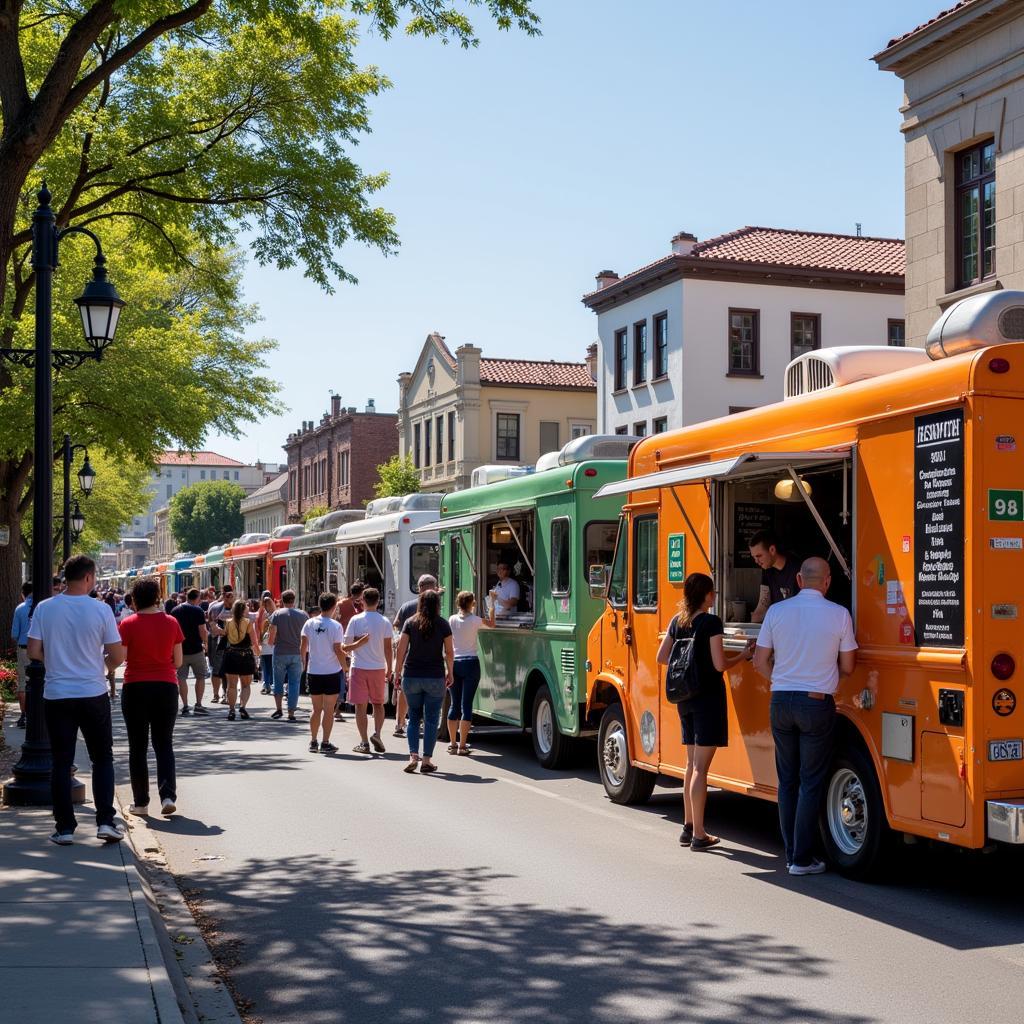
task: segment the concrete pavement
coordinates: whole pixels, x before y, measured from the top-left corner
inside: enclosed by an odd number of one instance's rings
[[[725,839],[721,849],[703,855],[678,848],[679,792],[661,790],[645,808],[623,808],[607,802],[592,766],[592,746],[572,772],[547,773],[534,764],[527,739],[512,730],[477,730],[472,760],[437,753],[444,770],[433,777],[403,775],[402,742],[387,734],[388,754],[374,760],[349,753],[357,737],[352,723],[335,727],[336,758],[307,753],[307,728],[269,720],[270,699],[255,697],[252,721],[229,723],[216,705],[209,720],[181,720],[177,732],[180,816],[151,824],[182,887],[195,890],[238,962],[231,972],[238,989],[265,1024],[474,1024],[715,1021],[859,1024],[951,1021],[969,1015],[1016,1019],[1024,996],[1024,901],[1019,884],[1024,861],[1018,850],[982,857],[918,848],[907,851],[889,885],[868,887],[832,875],[794,880],[782,869],[773,806],[727,794],[712,794],[708,825]]]

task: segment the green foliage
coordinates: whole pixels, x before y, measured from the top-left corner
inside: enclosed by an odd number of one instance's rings
[[[411,455],[407,455],[403,458],[396,454],[383,464],[379,465],[377,469],[379,479],[374,486],[375,497],[381,497],[402,496],[418,492],[421,486],[419,472],[415,469]]]
[[[81,465],[81,455],[72,464],[72,504],[77,497],[87,525],[80,540],[72,546],[73,554],[83,551],[95,554],[103,542],[114,542],[119,539],[121,526],[134,516],[143,514],[149,506],[150,496],[147,487],[151,468],[133,458],[115,458],[100,449],[91,449],[89,454],[96,476],[93,492],[87,499],[80,494],[77,483],[77,472]],[[55,471],[54,509],[60,510],[62,499],[62,474]]]
[[[327,505],[319,505],[309,508],[302,516],[302,522],[306,523],[315,518],[328,514],[331,511]]]
[[[239,506],[246,493],[241,486],[225,481],[204,481],[185,488],[174,494],[169,506],[169,527],[181,550],[200,554],[213,546],[225,543],[241,534],[243,529],[243,517]]]

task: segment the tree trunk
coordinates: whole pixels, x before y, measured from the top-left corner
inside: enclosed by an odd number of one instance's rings
[[[22,579],[21,528],[21,516],[18,511],[18,501],[9,494],[0,495],[0,524],[10,528],[10,538],[9,543],[0,547],[0,627],[3,631],[3,650],[11,646],[10,627],[15,607],[21,601],[20,588]],[[48,588],[43,591],[48,594]]]

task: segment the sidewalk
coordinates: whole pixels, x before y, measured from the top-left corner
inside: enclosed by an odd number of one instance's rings
[[[0,1018],[24,1024],[48,1024],[63,1020],[84,1024],[182,1024],[182,1018],[161,953],[147,901],[128,842],[107,845],[96,839],[91,801],[75,809],[79,822],[75,845],[61,848],[47,841],[54,824],[48,808],[0,808]],[[21,744],[22,730],[4,729],[8,743]]]

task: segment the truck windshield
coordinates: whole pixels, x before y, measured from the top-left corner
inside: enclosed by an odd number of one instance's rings
[[[618,529],[608,591],[608,600],[614,607],[625,607],[627,600],[627,581],[626,562],[627,552],[626,533],[624,528],[625,520],[619,519]]]

